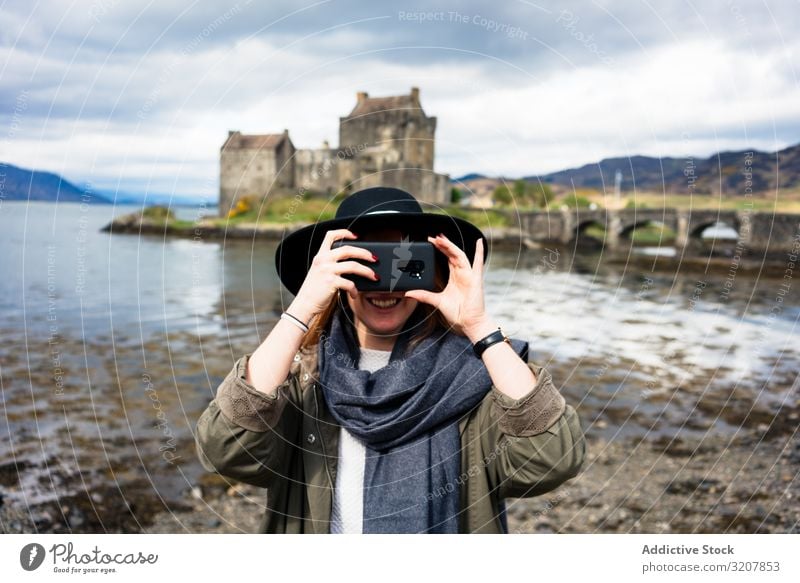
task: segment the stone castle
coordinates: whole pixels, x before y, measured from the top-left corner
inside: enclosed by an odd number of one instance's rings
[[[357,103],[348,116],[339,118],[339,148],[331,148],[326,141],[320,149],[296,149],[286,130],[279,134],[246,135],[232,130],[221,148],[220,161],[220,192],[219,213],[224,216],[235,206],[240,197],[249,195],[259,197],[317,193],[330,196],[339,192],[349,192],[380,185],[398,187],[410,192],[421,201],[441,205],[450,201],[449,176],[433,172],[436,117],[427,117],[420,104],[419,89],[414,87],[408,95],[370,98],[366,92],[357,92]]]

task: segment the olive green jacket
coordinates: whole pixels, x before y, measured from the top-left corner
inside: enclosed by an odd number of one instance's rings
[[[260,531],[270,533],[329,533],[333,488],[336,480],[339,426],[327,408],[318,382],[316,346],[298,352],[284,382],[271,394],[260,392],[245,380],[248,353],[238,360],[197,422],[196,447],[202,465],[208,470],[240,481],[267,489],[267,508]],[[556,389],[547,370],[532,363],[528,363],[538,382],[527,394],[515,401],[493,386],[481,402],[460,420],[461,447],[461,473],[453,487],[460,488],[461,511],[458,531],[466,533],[505,533],[500,510],[503,498],[537,496],[552,490],[577,474],[584,460],[585,444],[577,414]],[[444,492],[431,492],[428,496],[441,496]]]

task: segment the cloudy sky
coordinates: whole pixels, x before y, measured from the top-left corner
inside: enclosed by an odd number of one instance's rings
[[[353,109],[357,90],[376,95],[402,94],[418,85],[425,112],[438,117],[436,170],[458,176],[468,172],[510,176],[549,172],[611,156],[648,155],[698,156],[728,149],[757,148],[771,151],[800,142],[800,2],[793,0],[778,2],[671,0],[560,2],[509,0],[502,2],[411,2],[240,0],[236,2],[94,0],[90,1],[30,0],[5,2],[0,9],[0,161],[57,172],[78,183],[90,183],[97,189],[217,197],[219,150],[230,128],[249,133],[273,133],[288,128],[297,148],[338,143],[338,118]]]

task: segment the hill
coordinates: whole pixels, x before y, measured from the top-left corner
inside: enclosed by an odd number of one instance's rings
[[[112,202],[108,198],[96,193],[89,193],[54,173],[31,170],[0,162],[0,198],[6,200],[19,200],[98,203],[103,204]]]
[[[525,180],[533,181],[537,180],[571,187],[613,191],[616,171],[622,171],[622,189],[626,190],[659,191],[677,194],[716,194],[721,192],[728,195],[744,194],[748,185],[755,192],[800,186],[800,144],[782,150],[770,153],[753,150],[717,153],[707,158],[689,157],[685,158],[636,156],[621,158],[608,158],[596,163],[539,176],[525,176]]]
[[[472,180],[486,178],[484,175],[476,173],[470,173],[463,176],[456,178],[450,180],[451,184],[456,184],[470,181]]]

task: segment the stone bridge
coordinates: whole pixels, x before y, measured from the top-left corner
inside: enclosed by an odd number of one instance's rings
[[[612,248],[622,245],[629,241],[631,233],[634,229],[653,224],[662,224],[676,233],[675,246],[682,247],[700,241],[704,230],[720,221],[738,233],[738,242],[746,248],[771,253],[781,253],[797,247],[800,242],[800,214],[760,212],[745,210],[727,211],[702,209],[698,210],[678,209],[627,209],[621,210],[599,209],[571,209],[551,212],[525,212],[518,215],[520,227],[532,241],[543,242],[551,241],[568,244],[576,239],[591,225],[597,225],[606,231],[606,245]]]

